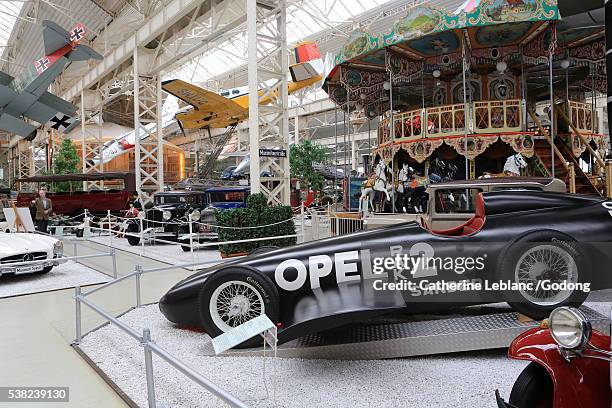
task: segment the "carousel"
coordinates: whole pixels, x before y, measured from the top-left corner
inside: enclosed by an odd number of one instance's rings
[[[329,72],[325,79],[324,88],[338,108],[350,114],[360,113],[378,119],[377,143],[370,159],[369,180],[364,187],[364,193],[379,191],[395,212],[397,198],[432,183],[447,180],[516,175],[555,177],[565,181],[569,192],[610,196],[605,175],[612,174],[612,165],[604,160],[611,142],[600,126],[601,109],[605,104],[606,87],[604,26],[586,23],[580,18],[562,18],[555,0],[468,0],[455,10],[444,10],[428,4],[413,7],[386,32],[354,31],[338,54],[328,57]]]

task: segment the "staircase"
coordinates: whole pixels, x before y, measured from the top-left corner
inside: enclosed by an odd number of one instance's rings
[[[557,137],[555,144],[559,150],[569,163],[574,164],[575,173],[576,193],[580,194],[601,195],[588,176],[580,167],[578,162],[565,143]],[[534,147],[535,155],[539,161],[540,166],[536,166],[540,172],[542,176],[551,176],[551,147],[547,140],[543,139],[536,139]],[[559,157],[555,157],[555,177],[565,182],[568,187],[568,192],[570,183],[569,174]]]
[[[215,163],[223,149],[227,145],[231,138],[234,132],[237,125],[233,125],[228,127],[222,135],[218,136],[216,141],[213,146],[212,150],[210,154],[207,158],[204,164],[200,170],[199,176],[203,178],[210,177],[214,167]]]

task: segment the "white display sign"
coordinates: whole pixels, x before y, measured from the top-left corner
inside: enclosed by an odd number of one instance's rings
[[[236,327],[231,330],[216,337],[211,340],[215,354],[219,354],[236,346],[253,337],[270,330],[275,329],[274,323],[264,314],[246,322]],[[266,340],[269,341],[271,336],[265,336]]]
[[[34,232],[35,228],[34,225],[29,208],[25,207],[17,207],[17,211],[22,222],[27,232]],[[3,210],[7,224],[11,230],[14,230],[15,228],[16,217],[13,208],[3,208]]]

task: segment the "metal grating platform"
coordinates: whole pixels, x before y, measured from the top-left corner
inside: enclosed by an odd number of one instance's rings
[[[369,324],[348,327],[324,333],[310,335],[279,345],[277,352],[278,357],[294,358],[341,359],[345,360],[394,358],[490,349],[507,348],[513,339],[526,330],[538,326],[539,322],[519,322],[517,313],[503,309],[493,313],[489,307],[481,314],[439,317],[431,319],[397,323]],[[606,331],[609,321],[605,316],[583,305],[581,309],[590,320],[594,329]],[[264,354],[261,348],[260,349],[230,350],[222,355],[228,356],[256,356]],[[205,354],[211,354],[209,350],[205,350]]]

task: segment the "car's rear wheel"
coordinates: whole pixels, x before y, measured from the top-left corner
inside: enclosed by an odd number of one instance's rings
[[[126,234],[126,236],[128,243],[132,246],[134,246],[139,245],[140,241],[140,237]],[[127,230],[126,232],[130,234],[137,234],[141,231],[139,231],[139,226],[136,224],[132,223],[128,225]]]
[[[553,385],[552,380],[546,369],[536,363],[532,362],[521,372],[513,386],[508,403],[517,408],[553,408]]]
[[[518,290],[509,291],[504,293],[507,302],[517,311],[535,319],[545,319],[556,307],[569,305],[577,307],[581,305],[589,293],[579,289],[577,284],[587,282],[587,258],[582,250],[575,240],[564,234],[554,231],[542,231],[527,235],[519,240],[508,249],[502,258],[499,270],[499,278],[504,281],[510,281],[519,285]]]
[[[276,288],[269,278],[253,270],[240,268],[232,268],[219,271],[210,276],[203,285],[200,291],[198,301],[200,318],[204,328],[211,337],[215,337],[254,318],[266,314],[274,322],[278,321],[279,309],[279,296]],[[253,347],[261,344],[261,337],[257,336],[242,343],[237,347]]]

